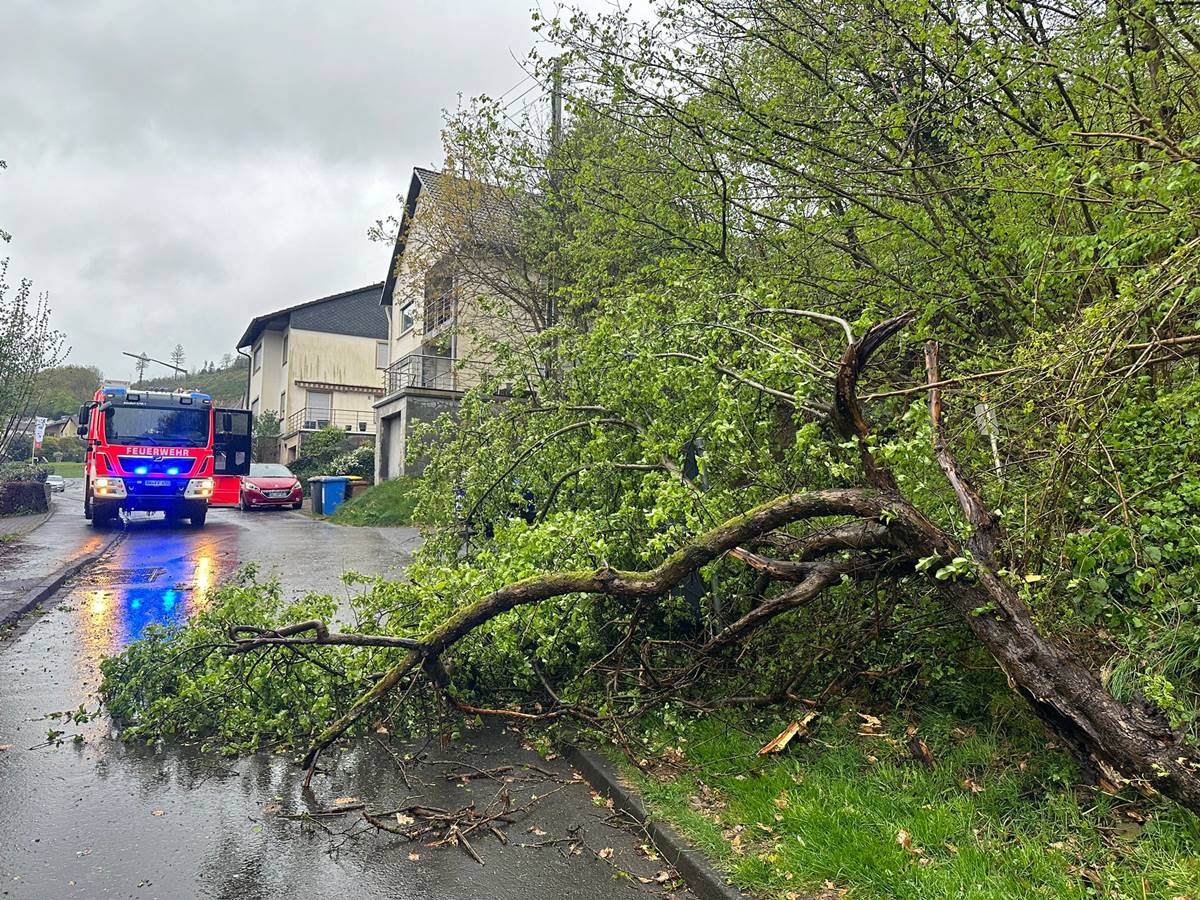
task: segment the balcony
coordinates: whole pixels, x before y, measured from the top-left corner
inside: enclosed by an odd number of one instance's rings
[[[354,434],[375,435],[374,414],[369,411],[321,408],[309,408],[305,407],[291,414],[287,420],[285,434],[315,431],[325,428],[334,427]]]
[[[461,370],[456,360],[445,356],[414,353],[401,358],[385,370],[385,394],[391,395],[410,388],[417,388],[452,391],[464,391],[477,383],[477,379],[469,378],[467,373]]]

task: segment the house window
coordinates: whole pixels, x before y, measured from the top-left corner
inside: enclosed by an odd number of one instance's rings
[[[286,418],[286,391],[281,391],[279,401],[279,408],[278,413],[281,420]]]
[[[331,424],[332,416],[332,393],[328,392],[308,390],[306,394],[306,410],[304,418],[304,427],[308,429],[318,429],[327,427]]]
[[[281,353],[282,355],[282,364],[280,365],[287,366],[288,361],[289,336],[286,332],[283,336]]]
[[[413,301],[408,301],[399,307],[399,334],[403,335],[411,331],[414,326],[414,321],[415,305]]]
[[[454,276],[449,261],[434,265],[426,275],[423,317],[423,326],[425,334],[432,334],[451,321],[454,311]]]
[[[386,369],[389,364],[389,346],[387,342],[377,342],[376,347],[376,367],[379,369]]]
[[[261,370],[262,360],[262,344],[260,343],[254,347],[253,354],[253,371],[257,372]]]

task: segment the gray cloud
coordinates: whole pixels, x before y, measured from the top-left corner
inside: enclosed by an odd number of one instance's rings
[[[394,196],[406,188],[411,166],[439,161],[441,109],[454,106],[459,95],[500,94],[524,77],[514,60],[530,46],[528,0],[445,0],[441,2],[240,2],[7,0],[0,43],[0,155],[10,166],[0,174],[0,225],[13,233],[11,275],[29,277],[52,297],[57,323],[69,334],[75,362],[97,364],[113,377],[129,377],[122,349],[164,354],[179,341],[194,364],[227,353],[251,315],[383,278],[389,249],[366,241],[366,226],[397,209]]]

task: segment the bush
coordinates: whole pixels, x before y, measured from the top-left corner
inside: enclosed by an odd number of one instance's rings
[[[10,481],[0,481],[0,515],[10,515],[45,512],[50,508],[45,485],[42,481]]]
[[[26,461],[0,463],[0,482],[33,482],[44,483],[49,472],[45,466]]]
[[[83,462],[85,455],[85,447],[81,440],[73,436],[64,436],[60,437],[48,437],[44,440],[41,452],[44,456],[55,461],[76,462]]]
[[[363,445],[337,457],[330,462],[331,474],[355,476],[370,480],[374,478],[374,447],[370,445]]]
[[[307,482],[312,476],[331,474],[358,474],[358,472],[343,472],[335,470],[335,466],[340,459],[353,456],[356,445],[356,438],[340,429],[331,427],[316,432],[306,438],[301,448],[301,455],[288,466],[307,487]],[[372,456],[372,462],[368,473],[373,471],[373,449],[368,449]]]
[[[32,439],[28,435],[22,434],[17,434],[12,436],[4,453],[4,458],[11,461],[18,462],[29,460],[32,453]]]

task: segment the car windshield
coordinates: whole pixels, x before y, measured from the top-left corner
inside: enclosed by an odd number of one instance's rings
[[[124,406],[111,406],[105,413],[105,438],[111,443],[138,445],[163,446],[203,447],[208,446],[210,412],[206,409],[192,409],[176,407],[163,408]]]
[[[289,478],[294,477],[292,472],[284,465],[280,464],[251,464],[250,468],[249,477],[276,478]]]

